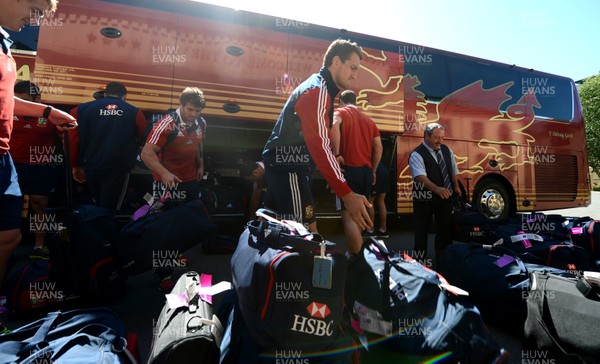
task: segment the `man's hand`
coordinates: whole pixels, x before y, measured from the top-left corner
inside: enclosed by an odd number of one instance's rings
[[[197,170],[197,175],[196,179],[197,181],[201,181],[203,179],[204,171],[203,167],[199,167]]]
[[[86,178],[85,173],[83,167],[72,167],[72,171],[73,179],[79,183],[84,183],[86,182]]]
[[[73,129],[77,127],[77,122],[75,118],[69,114],[63,111],[58,109],[52,108],[48,117],[48,120],[52,123],[56,125],[57,129],[61,132],[68,129]]]
[[[443,199],[448,199],[451,195],[451,191],[446,188],[437,186],[435,193],[439,195],[438,196]]]
[[[169,172],[168,172],[161,176],[162,183],[169,188],[174,188],[177,182],[178,183],[183,181],[180,178]]]
[[[349,214],[353,221],[358,225],[359,229],[363,230],[368,229],[373,230],[373,224],[368,213],[367,208],[373,207],[365,196],[361,195],[352,192],[340,198],[343,200],[345,209]]]

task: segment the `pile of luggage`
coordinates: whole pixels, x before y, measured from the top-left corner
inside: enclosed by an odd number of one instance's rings
[[[498,363],[507,361],[508,355],[486,328],[476,307],[459,294],[461,290],[451,286],[443,277],[408,257],[391,252],[382,242],[373,239],[365,244],[361,252],[349,259],[336,249],[335,244],[291,221],[277,221],[265,210],[258,212],[263,218],[249,222],[231,259],[233,288],[224,299],[217,315],[225,328],[220,350],[220,363],[279,363],[284,362],[327,363],[386,362],[422,362],[428,360],[453,363]]]
[[[506,220],[490,222],[471,209],[455,214],[455,239],[467,244],[453,244],[444,250],[439,260],[437,270],[451,282],[469,292],[469,300],[479,308],[486,320],[524,338],[524,348],[533,350],[544,351],[557,362],[600,362],[600,331],[600,272],[600,225],[590,217],[566,217],[541,213],[521,214]]]

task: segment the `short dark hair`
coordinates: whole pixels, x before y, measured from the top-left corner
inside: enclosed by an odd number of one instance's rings
[[[348,40],[338,39],[331,43],[326,52],[323,61],[323,66],[328,67],[332,64],[334,56],[338,56],[343,63],[350,58],[352,53],[356,53],[358,55],[360,60],[362,60],[362,53],[360,47],[354,42]]]
[[[349,104],[356,105],[356,95],[354,91],[350,90],[344,90],[340,95],[340,100],[345,104]]]
[[[180,96],[180,102],[181,106],[185,106],[189,103],[196,107],[204,109],[206,105],[206,102],[203,93],[199,88],[195,87],[186,87],[183,91]]]
[[[108,96],[123,97],[127,94],[127,90],[125,86],[122,83],[118,82],[111,82],[106,85],[105,91],[105,95]]]
[[[23,94],[29,94],[32,98],[34,101],[41,96],[41,93],[39,88],[37,85],[30,81],[19,81],[21,82],[17,82],[14,86],[14,93]]]
[[[435,123],[429,123],[425,128],[424,133],[424,137],[430,137],[434,130],[439,129],[443,130],[445,129],[441,124]]]

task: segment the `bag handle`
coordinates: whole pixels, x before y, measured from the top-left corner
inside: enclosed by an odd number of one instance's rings
[[[294,235],[290,233],[288,226],[281,224],[278,225],[270,221],[265,221],[253,220],[247,223],[247,227],[252,236],[256,237],[257,243],[266,245],[272,248],[299,251],[301,252],[312,253],[320,250],[322,244],[325,244],[326,250],[335,250],[336,244],[326,240],[318,234]]]
[[[43,323],[32,337],[22,343],[25,344],[17,354],[21,358],[22,358],[28,355],[42,343],[45,342],[47,336],[52,326],[58,317],[61,312],[59,311],[48,313],[48,315],[44,319]]]

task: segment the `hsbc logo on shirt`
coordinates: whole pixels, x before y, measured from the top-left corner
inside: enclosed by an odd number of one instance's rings
[[[313,302],[307,306],[307,311],[311,317],[307,317],[299,315],[294,315],[294,322],[291,330],[321,337],[326,336],[332,336],[334,332],[333,329],[333,320],[328,322],[324,320],[331,312],[327,305],[321,303]]]
[[[108,104],[110,105],[106,105],[104,109],[100,109],[99,111],[99,115],[102,116],[123,116],[123,110],[118,110],[118,105],[114,104]]]

